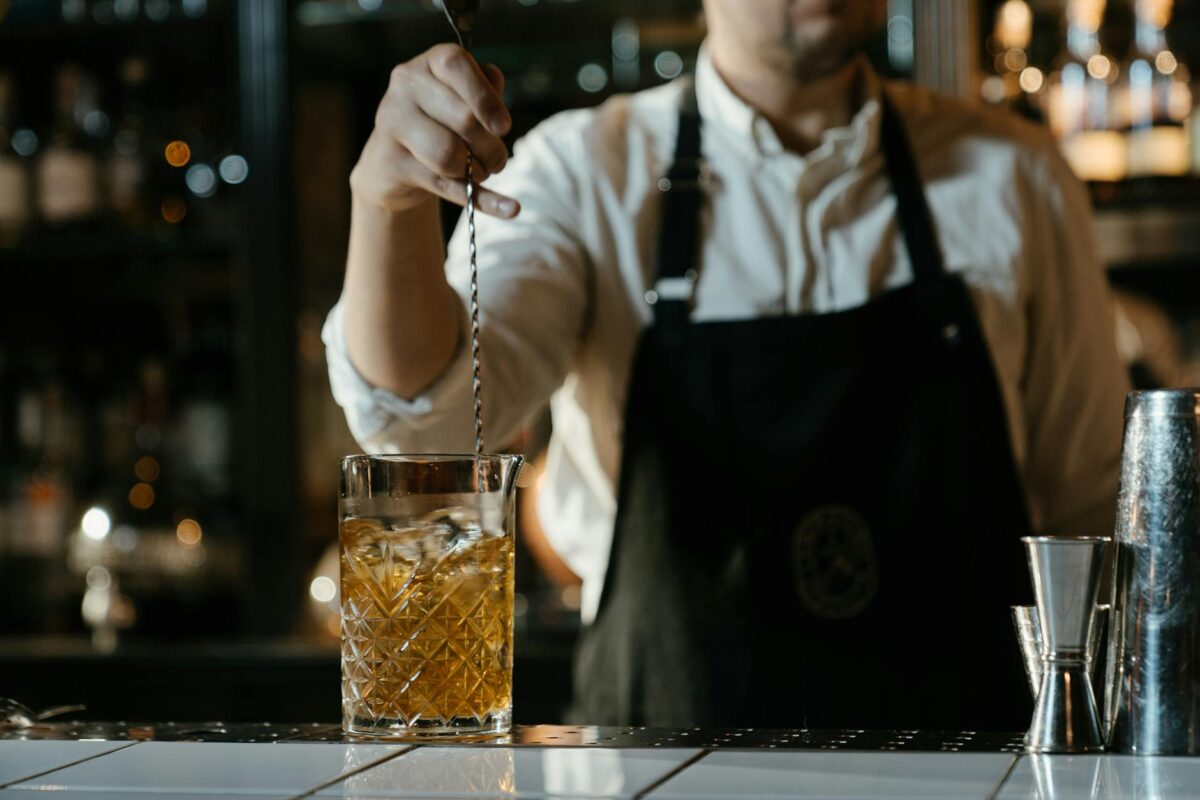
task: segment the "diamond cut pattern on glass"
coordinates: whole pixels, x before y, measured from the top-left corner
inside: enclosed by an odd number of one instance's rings
[[[352,519],[344,521],[341,538],[343,715],[347,724],[355,728],[409,726],[458,728],[485,727],[496,714],[507,714],[511,707],[512,604],[512,538],[439,525],[390,531],[380,520]]]

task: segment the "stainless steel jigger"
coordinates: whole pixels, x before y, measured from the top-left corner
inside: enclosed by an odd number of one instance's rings
[[[1103,747],[1095,697],[1088,673],[1088,644],[1105,548],[1110,540],[1099,537],[1077,538],[1043,537],[1024,537],[1043,638],[1041,656],[1043,676],[1031,725],[1025,737],[1026,750],[1035,753],[1078,753],[1100,751]]]
[[[1011,606],[1011,612],[1032,698],[1036,702],[1041,686],[1043,672],[1041,656],[1043,638],[1037,608],[1033,606]],[[1092,681],[1094,694],[1099,706],[1105,702],[1105,675],[1104,666],[1107,662],[1106,648],[1102,644],[1107,633],[1111,617],[1109,604],[1098,604],[1094,610],[1088,642],[1089,675]]]

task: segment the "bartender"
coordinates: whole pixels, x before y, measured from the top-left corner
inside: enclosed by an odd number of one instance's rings
[[[553,548],[583,580],[583,633],[576,659],[574,715],[592,724],[1020,729],[1031,708],[1006,607],[1031,597],[1018,537],[1033,532],[1104,535],[1112,528],[1126,378],[1115,351],[1109,297],[1090,231],[1088,198],[1042,130],[1001,113],[879,79],[862,50],[885,16],[882,0],[704,0],[707,35],[693,76],[548,119],[519,141],[510,160],[502,139],[511,126],[500,72],[445,44],[396,67],[352,179],[353,212],[344,292],[324,327],[333,391],[362,447],[374,452],[471,451],[473,442],[466,225],[461,223],[444,252],[437,198],[465,203],[463,171],[469,148],[482,182],[477,230],[485,427],[490,445],[502,445],[549,403],[554,428],[538,512]]]

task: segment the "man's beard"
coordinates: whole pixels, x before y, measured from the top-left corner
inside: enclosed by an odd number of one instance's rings
[[[854,60],[861,51],[865,42],[838,35],[821,41],[798,42],[794,37],[789,43],[790,71],[795,77],[805,80],[824,78],[837,73]]]
[[[786,24],[783,44],[786,62],[785,68],[794,76],[802,80],[820,79],[835,74],[855,60],[865,47],[871,36],[871,31],[865,28],[857,29],[852,24],[841,24],[830,30],[815,35],[797,26],[789,19]]]
[[[866,36],[853,36],[848,32],[839,31],[832,35],[815,40],[804,38],[804,31],[791,31],[791,35],[787,37],[786,48],[787,69],[793,76],[803,80],[814,80],[820,78],[826,78],[842,70],[862,53],[868,39]]]

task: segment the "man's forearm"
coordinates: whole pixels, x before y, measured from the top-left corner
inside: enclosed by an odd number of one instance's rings
[[[428,201],[402,212],[387,211],[360,199],[354,200],[343,298],[347,349],[352,363],[367,381],[408,399],[426,389],[449,364],[458,346],[458,298],[447,283],[444,272],[444,252],[437,199],[431,196]]]

